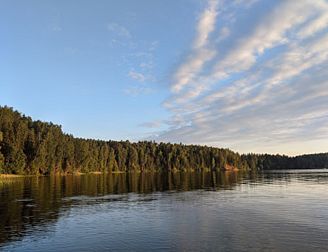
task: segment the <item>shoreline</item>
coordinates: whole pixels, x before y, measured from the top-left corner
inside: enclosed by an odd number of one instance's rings
[[[14,178],[27,177],[42,176],[40,175],[29,175],[13,174],[0,174],[0,178]]]
[[[72,173],[57,173],[45,175],[39,174],[34,174],[36,175],[30,174],[0,174],[0,178],[12,178],[29,177],[38,177],[55,176],[69,176],[73,175],[77,176],[84,175],[101,175],[108,174],[110,173],[96,172],[91,172],[87,173],[79,172],[76,172]],[[123,172],[119,171],[121,172],[112,172],[112,174],[117,174],[126,173],[128,172]]]
[[[112,173],[106,172],[104,173],[99,171],[84,173],[84,172],[64,173],[57,173],[45,175],[37,174],[33,175],[29,174],[0,174],[0,179],[5,178],[12,178],[33,177],[38,177],[59,176],[73,176],[94,175],[99,175],[118,174],[139,173],[161,173],[164,171],[159,171],[155,170],[157,171],[122,171],[110,172]],[[206,173],[211,172],[227,172],[225,173],[233,172],[237,172],[241,170],[239,169],[224,169],[226,170],[216,171],[212,171],[208,170],[202,171],[194,171],[196,170],[185,171],[173,170],[168,172],[172,173],[176,173],[181,172],[181,173],[206,172]]]

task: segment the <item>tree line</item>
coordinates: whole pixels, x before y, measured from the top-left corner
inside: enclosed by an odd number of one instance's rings
[[[291,157],[284,155],[255,154],[242,155],[242,160],[245,160],[249,169],[254,170],[270,170],[277,169],[275,170],[284,169],[315,169],[328,168],[328,153],[318,153],[316,154],[308,154]]]
[[[247,170],[292,168],[317,168],[328,167],[328,153],[291,157],[276,155],[258,155],[254,154],[240,155],[228,149],[210,147],[206,146],[160,143],[149,141],[142,141],[135,143],[127,141],[108,141],[77,138],[63,132],[60,126],[48,122],[34,121],[30,118],[7,106],[0,107],[0,173],[19,174],[39,174],[43,175],[56,173],[93,172],[118,172],[141,171],[198,171],[221,170],[235,168]]]

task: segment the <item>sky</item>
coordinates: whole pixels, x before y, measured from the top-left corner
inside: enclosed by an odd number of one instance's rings
[[[118,1],[96,0],[31,0],[27,1],[11,0],[0,0],[0,105],[7,105],[37,120],[49,121],[62,125],[64,132],[86,138],[139,141],[145,140],[214,146],[228,148],[241,153],[251,152],[295,155],[328,151],[328,0],[176,0],[172,1],[154,0],[122,0]]]

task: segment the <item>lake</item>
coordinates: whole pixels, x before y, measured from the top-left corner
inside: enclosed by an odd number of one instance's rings
[[[103,250],[124,251],[328,251],[328,170],[286,170],[261,173],[228,172],[224,173],[148,173],[144,174],[138,173],[103,175],[92,175],[45,177],[0,178],[0,250],[9,251],[99,251]]]

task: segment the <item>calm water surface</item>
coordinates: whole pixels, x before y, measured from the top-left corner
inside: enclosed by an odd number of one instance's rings
[[[125,251],[299,251],[328,251],[328,170],[310,170],[306,171],[279,171],[261,174],[229,173],[196,173],[150,174],[88,175],[79,176],[0,179],[0,250],[9,251],[98,251],[102,250]]]

